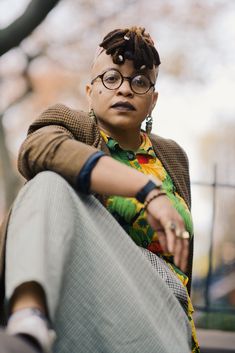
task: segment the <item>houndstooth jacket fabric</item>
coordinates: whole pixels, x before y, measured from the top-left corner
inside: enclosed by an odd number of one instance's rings
[[[74,110],[62,104],[56,104],[45,111],[30,125],[27,136],[20,149],[18,161],[18,168],[21,174],[28,180],[32,179],[39,171],[50,170],[56,172],[61,175],[75,188],[77,175],[89,157],[98,150],[102,150],[109,156],[109,151],[100,134],[98,126],[95,120],[89,117],[87,113],[80,111]],[[172,140],[163,138],[157,135],[151,134],[150,138],[157,156],[160,160],[172,179],[177,191],[184,199],[190,209],[191,206],[190,181],[188,159],[186,154],[178,144]],[[4,258],[4,252],[7,229],[8,218],[7,216],[0,230],[0,276],[3,280]],[[189,282],[188,289],[190,289],[192,267],[193,245],[193,240],[191,240],[190,249],[190,256],[187,274],[189,277]]]

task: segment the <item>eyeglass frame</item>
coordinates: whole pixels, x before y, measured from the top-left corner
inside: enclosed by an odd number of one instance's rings
[[[141,73],[137,73],[132,75],[133,76],[123,76],[121,72],[118,70],[114,68],[115,69],[109,69],[105,71],[101,74],[97,75],[94,79],[91,80],[91,85],[93,85],[95,81],[99,78],[100,78],[103,85],[103,86],[109,90],[115,90],[121,87],[125,79],[129,82],[130,87],[134,94],[141,95],[143,95],[149,92],[150,89],[155,86],[155,83],[152,82],[149,77]],[[146,92],[142,93],[135,92],[132,87],[132,85],[131,83],[134,78],[139,75],[142,75],[146,77],[148,80],[150,84],[150,86]],[[119,73],[121,78],[121,82],[119,86],[114,88],[110,88],[105,85],[103,79],[104,75],[110,71],[115,71]]]

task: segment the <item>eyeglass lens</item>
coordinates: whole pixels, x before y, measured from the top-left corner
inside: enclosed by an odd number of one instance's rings
[[[129,79],[130,85],[133,92],[141,94],[145,93],[150,89],[151,85],[151,84],[149,80],[145,75],[141,74],[137,74],[137,75],[126,79]],[[115,70],[109,70],[103,74],[102,81],[105,87],[112,90],[112,89],[116,89],[120,87],[124,79],[124,78],[119,71]]]

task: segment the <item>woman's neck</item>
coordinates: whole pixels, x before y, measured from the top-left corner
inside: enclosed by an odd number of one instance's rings
[[[107,135],[111,137],[116,141],[117,141],[120,147],[125,150],[129,150],[136,151],[140,146],[142,142],[141,139],[140,129],[132,130],[118,130],[117,128],[113,129],[107,129],[107,127],[100,126],[100,127],[105,133]]]

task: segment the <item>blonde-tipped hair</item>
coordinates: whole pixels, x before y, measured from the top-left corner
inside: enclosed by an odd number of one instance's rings
[[[120,65],[124,63],[126,59],[132,60],[135,68],[140,69],[145,67],[151,69],[160,65],[160,58],[153,41],[150,35],[145,30],[145,28],[139,27],[133,27],[129,28],[121,29],[116,29],[110,32],[105,36],[103,41],[98,45],[105,50],[107,55],[111,55],[114,63]]]

